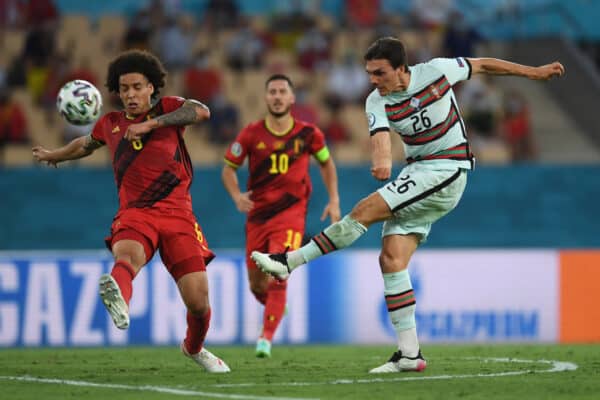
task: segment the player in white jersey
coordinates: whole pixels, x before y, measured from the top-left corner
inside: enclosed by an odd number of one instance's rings
[[[558,62],[536,67],[517,64],[494,58],[476,58],[434,59],[429,62],[408,67],[403,43],[395,38],[387,37],[379,39],[369,47],[365,55],[366,70],[375,89],[367,98],[366,109],[371,138],[372,156],[371,172],[374,178],[383,181],[390,179],[392,164],[390,130],[397,132],[402,138],[408,163],[396,178],[357,203],[353,210],[341,220],[327,227],[306,245],[297,250],[282,254],[266,254],[255,252],[251,255],[262,270],[284,281],[295,268],[329,252],[349,246],[364,233],[371,224],[383,221],[382,246],[379,261],[383,277],[388,313],[397,335],[398,349],[386,363],[369,371],[375,373],[422,371],[427,366],[420,350],[416,331],[415,310],[416,303],[408,270],[409,260],[419,244],[426,240],[432,224],[456,206],[465,188],[467,171],[473,168],[474,159],[470,151],[466,133],[452,88],[458,81],[469,79],[472,74],[511,75],[540,80],[546,80],[564,75],[564,67]]]

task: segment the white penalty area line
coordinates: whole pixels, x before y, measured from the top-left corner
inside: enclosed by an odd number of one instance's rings
[[[109,389],[113,389],[163,393],[175,395],[229,399],[252,400],[319,400],[312,398],[280,397],[219,393],[181,389],[166,387],[146,385],[139,386],[119,384],[101,383],[73,380],[69,380],[46,378],[41,378],[29,376],[0,376],[0,380],[4,380],[26,382],[51,384]]]
[[[394,377],[394,378],[347,379],[340,379],[331,381],[313,382],[272,382],[267,384],[257,383],[221,384],[214,384],[210,387],[221,388],[252,387],[265,385],[272,386],[305,386],[328,385],[353,384],[362,384],[428,380],[444,380],[459,379],[482,378],[512,376],[523,375],[533,373],[552,373],[570,371],[575,371],[578,367],[575,363],[552,360],[529,360],[509,358],[485,358],[469,357],[462,359],[469,360],[479,360],[486,363],[496,362],[509,363],[532,363],[548,365],[550,369],[538,370],[532,369],[481,374],[443,375]]]

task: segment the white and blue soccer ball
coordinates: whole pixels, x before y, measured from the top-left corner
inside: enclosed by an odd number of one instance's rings
[[[87,81],[83,80],[74,80],[65,84],[60,90],[57,97],[57,108],[62,117],[68,122],[74,125],[86,125],[90,124],[98,119],[101,113],[102,103],[102,97],[99,91],[94,85]]]

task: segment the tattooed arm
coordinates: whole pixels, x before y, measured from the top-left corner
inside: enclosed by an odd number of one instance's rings
[[[149,132],[153,129],[165,126],[179,126],[195,124],[210,118],[210,112],[207,106],[196,100],[187,99],[181,107],[169,113],[148,120],[141,123],[130,125],[124,137],[129,140],[135,140],[139,139],[145,134]]]
[[[66,145],[54,150],[49,150],[41,146],[35,146],[32,150],[33,156],[36,161],[45,162],[49,165],[56,167],[58,163],[69,160],[79,159],[87,156],[93,153],[98,148],[104,145],[103,143],[95,140],[90,133],[89,135],[74,139]]]

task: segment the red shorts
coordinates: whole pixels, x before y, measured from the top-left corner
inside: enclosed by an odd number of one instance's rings
[[[206,270],[206,265],[216,256],[209,248],[200,226],[196,221],[194,214],[190,211],[169,209],[146,209],[130,208],[118,212],[113,221],[111,228],[111,235],[105,239],[107,247],[112,250],[112,244],[125,239],[134,240],[143,245],[147,262],[152,258],[157,249],[160,249],[161,258],[168,271],[176,281],[186,274],[193,272]]]
[[[306,209],[306,205],[292,207],[265,224],[255,224],[248,222],[246,225],[246,264],[249,269],[254,269],[258,267],[250,257],[251,252],[256,250],[261,252],[278,253],[286,251],[286,249],[295,250],[301,246],[305,229]]]

